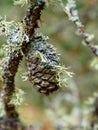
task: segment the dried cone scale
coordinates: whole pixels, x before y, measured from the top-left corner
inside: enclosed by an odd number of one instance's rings
[[[28,47],[28,51],[26,55],[26,59],[28,72],[29,78],[32,83],[34,87],[36,87],[39,92],[47,95],[59,89],[60,86],[59,85],[57,78],[56,72],[55,70],[56,68],[59,64],[59,55],[52,46],[53,45],[48,44],[46,40],[45,41],[45,37],[41,36],[36,36],[30,44],[29,49]]]

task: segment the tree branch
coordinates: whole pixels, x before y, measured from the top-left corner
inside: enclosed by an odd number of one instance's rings
[[[22,57],[21,49],[25,55],[27,48],[27,46],[30,44],[25,41],[18,47],[22,47],[19,49],[17,49],[17,47],[13,49],[13,47],[9,45],[10,47],[10,52],[8,56],[4,62],[3,68],[3,72],[2,76],[4,85],[3,90],[4,96],[4,100],[6,116],[7,119],[17,119],[19,121],[18,113],[17,113],[15,109],[15,105],[14,104],[10,104],[12,94],[13,95],[15,91],[15,86],[14,82],[15,80],[15,76],[17,72],[19,66],[20,60],[21,62],[23,55]],[[43,9],[45,5],[45,4],[46,3],[41,0],[40,0],[37,2],[31,3],[31,5],[28,10],[26,15],[22,22],[24,27],[25,31],[29,37],[30,40],[33,36],[35,32],[35,28],[39,27],[38,26],[38,22],[37,22],[40,18],[41,12]]]
[[[78,15],[78,12],[76,8],[76,4],[75,0],[67,0],[67,4],[65,6],[62,1],[63,0],[59,0],[62,8],[63,8],[64,11],[67,15],[70,21],[74,22],[75,26],[76,24],[78,35],[80,35],[82,37],[83,41],[91,50],[94,54],[96,56],[98,56],[98,46],[93,44],[94,35],[92,34],[87,33],[84,28],[84,26],[81,21]]]
[[[42,11],[45,5],[45,2],[42,0],[40,0],[37,2],[32,3],[31,7],[27,10],[27,13],[25,17],[22,22],[28,35],[29,35],[29,38],[32,38],[33,34],[34,36],[35,29],[39,27],[38,22],[39,19],[40,21],[41,9]]]
[[[22,56],[20,52],[16,51],[17,50],[11,51],[14,49],[10,47],[10,51],[9,58],[8,56],[4,62],[3,71],[2,77],[3,79],[4,88],[3,86],[4,96],[4,100],[6,115],[8,118],[18,118],[18,115],[16,111],[15,110],[15,106],[12,104],[10,104],[12,94],[15,92],[15,87],[14,80],[15,80],[14,78],[16,74],[19,64],[22,59]]]

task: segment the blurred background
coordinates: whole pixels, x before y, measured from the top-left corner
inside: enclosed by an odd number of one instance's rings
[[[38,31],[49,37],[49,43],[53,44],[57,49],[57,50],[61,55],[61,60],[62,64],[66,66],[71,68],[69,70],[76,74],[70,80],[67,87],[55,94],[47,97],[38,93],[27,80],[23,82],[21,77],[22,73],[26,72],[26,67],[24,64],[24,60],[20,65],[19,72],[17,73],[16,80],[16,87],[21,89],[25,92],[25,96],[24,103],[20,106],[17,107],[18,112],[19,110],[21,120],[25,123],[34,127],[34,130],[72,130],[74,129],[81,130],[83,126],[86,128],[88,126],[91,119],[89,112],[92,112],[93,105],[88,105],[88,99],[92,104],[93,99],[88,97],[95,97],[94,93],[98,91],[98,70],[96,70],[90,65],[95,57],[92,53],[91,50],[82,44],[82,39],[76,35],[76,29],[74,24],[69,21],[66,15],[59,4],[54,2],[47,3],[47,6],[42,13],[41,20],[41,26]],[[79,15],[81,20],[85,26],[85,30],[90,33],[95,35],[95,44],[98,40],[98,29],[97,31],[98,23],[98,0],[76,0],[77,6],[78,12],[79,10]],[[6,16],[7,20],[11,20],[20,21],[22,20],[25,14],[27,7],[13,6],[13,0],[0,0],[0,14],[2,17]],[[6,43],[5,37],[0,37],[0,46]],[[0,90],[2,88],[2,84],[1,86]],[[66,1],[62,0],[66,3]],[[81,125],[81,129],[80,128]]]

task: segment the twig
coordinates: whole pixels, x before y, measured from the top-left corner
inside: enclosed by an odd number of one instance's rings
[[[39,0],[38,2],[33,3],[29,9],[28,8],[27,14],[23,20],[24,21],[22,21],[26,31],[29,36],[29,38],[33,39],[32,38],[34,34],[35,30],[35,29],[39,27],[38,22],[39,19],[40,21],[41,9],[42,11],[45,5],[45,2],[43,0]]]
[[[18,115],[16,111],[15,110],[15,106],[12,104],[10,104],[12,94],[15,92],[14,78],[18,68],[19,63],[22,58],[22,57],[21,53],[16,51],[16,50],[12,52],[13,49],[10,47],[10,51],[11,51],[8,58],[7,57],[5,61],[4,62],[3,71],[2,78],[3,76],[4,89],[3,87],[4,95],[4,100],[6,115],[8,118],[18,118]]]
[[[98,46],[93,44],[94,35],[92,34],[87,33],[84,28],[84,26],[81,21],[78,15],[78,12],[76,8],[76,4],[75,0],[67,0],[67,2],[65,6],[62,1],[63,0],[59,0],[62,8],[63,8],[64,11],[67,15],[70,21],[74,22],[75,26],[76,24],[78,34],[81,36],[85,44],[91,49],[94,54],[94,55],[98,56]]]

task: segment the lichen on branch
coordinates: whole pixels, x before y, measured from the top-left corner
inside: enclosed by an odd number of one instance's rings
[[[8,56],[9,57],[6,57],[4,62],[3,65],[3,70],[2,75],[4,87],[3,88],[4,101],[6,114],[8,118],[18,118],[18,115],[16,111],[15,110],[15,106],[11,104],[9,104],[11,99],[12,94],[16,91],[15,90],[14,78],[16,74],[18,67],[19,64],[22,58],[22,56],[19,50],[18,53],[15,49],[13,52],[13,48],[10,48],[10,52]]]
[[[6,121],[10,123],[9,121],[11,120],[11,121],[16,119],[19,123],[20,122],[18,113],[17,112],[15,109],[15,104],[11,103],[13,102],[12,98],[15,93],[15,76],[17,72],[19,65],[23,57],[23,53],[25,53],[28,45],[30,43],[28,43],[31,37],[30,37],[32,32],[32,36],[34,35],[34,31],[37,26],[37,20],[40,19],[40,14],[43,9],[43,8],[45,4],[44,2],[38,2],[32,3],[34,5],[29,7],[31,12],[26,14],[25,18],[29,18],[22,21],[24,22],[18,22],[18,23],[13,21],[9,22],[7,22],[5,18],[4,21],[1,17],[0,20],[0,35],[4,35],[7,37],[7,41],[8,45],[6,46],[8,50],[5,58],[3,62],[2,71],[2,77],[4,86],[2,91],[3,95],[5,111],[7,120],[5,120],[4,126],[6,123]],[[18,128],[15,128],[15,130],[18,130]],[[11,128],[9,128],[9,130],[13,129]],[[37,7],[37,12],[35,12],[36,10]],[[2,122],[1,119],[0,122]],[[26,24],[29,23],[31,24]],[[28,23],[27,21],[28,20]]]
[[[75,0],[67,0],[67,2],[65,6],[63,2],[61,1],[63,0],[59,0],[60,4],[64,11],[67,15],[70,21],[71,21],[76,25],[77,29],[77,34],[81,36],[83,40],[83,44],[84,42],[91,50],[94,54],[94,55],[98,56],[98,45],[94,45],[93,43],[94,35],[92,34],[87,33],[84,28],[84,26],[81,21],[78,14],[78,9],[77,11],[76,7],[77,9],[76,2]]]
[[[14,44],[12,43],[20,45],[18,44],[22,45],[20,44],[24,42],[24,41],[29,42],[29,38],[25,31],[21,22],[9,21],[8,21],[5,19],[1,18],[0,21],[0,35],[5,35],[7,38],[7,43]]]

